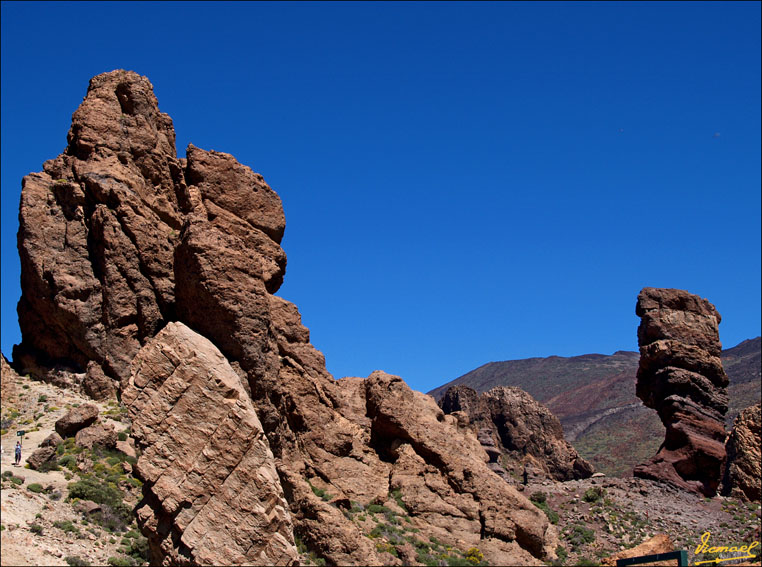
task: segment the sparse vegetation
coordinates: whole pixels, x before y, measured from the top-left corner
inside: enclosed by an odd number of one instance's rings
[[[87,560],[83,559],[78,556],[68,556],[63,558],[70,567],[88,567],[91,565]]]
[[[42,485],[38,483],[32,483],[27,486],[28,490],[34,493],[38,493],[43,492],[44,489]]]
[[[584,502],[592,503],[596,502],[602,499],[605,493],[604,489],[600,487],[591,487],[587,489],[583,497]]]
[[[547,502],[547,496],[545,492],[539,491],[530,495],[530,500],[534,505],[545,513],[551,523],[555,525],[559,520],[559,514],[550,508],[549,504]]]
[[[71,521],[68,520],[64,521],[54,521],[53,526],[67,533],[72,533],[79,534],[80,531]]]
[[[333,496],[325,490],[318,488],[314,486],[308,481],[308,483],[314,494],[323,500],[327,502],[333,499]]]

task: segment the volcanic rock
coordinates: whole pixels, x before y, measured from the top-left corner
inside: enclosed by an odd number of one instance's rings
[[[0,355],[0,399],[4,405],[9,400],[10,400],[16,389],[16,380],[19,376],[10,365],[4,355]]]
[[[50,446],[55,447],[64,442],[62,438],[58,433],[54,432],[49,435],[40,443],[39,447],[46,447]]]
[[[547,476],[562,481],[589,477],[594,471],[592,466],[580,456],[574,448],[564,440],[563,429],[558,419],[545,407],[521,389],[513,387],[496,387],[480,395],[474,390],[466,386],[458,385],[448,389],[440,402],[442,409],[448,414],[458,411],[464,412],[468,417],[482,446],[489,456],[491,462],[498,464],[500,455],[504,455],[514,462],[533,465]]]
[[[134,471],[144,482],[144,499],[137,511],[139,522],[150,543],[152,564],[230,563],[286,564],[298,561],[293,538],[297,535],[309,551],[329,564],[389,564],[400,561],[376,545],[346,513],[351,503],[398,506],[394,493],[409,507],[410,522],[422,539],[435,536],[452,547],[476,546],[495,564],[535,564],[555,558],[556,533],[544,514],[487,468],[488,457],[469,428],[447,416],[428,397],[411,391],[400,379],[377,372],[368,379],[332,379],[294,304],[275,296],[285,274],[286,256],[280,245],[286,223],[280,198],[258,175],[228,154],[188,146],[186,159],[176,158],[171,120],[159,111],[148,80],[130,72],[118,71],[95,77],[74,119],[66,152],[24,180],[19,234],[23,295],[18,307],[24,341],[14,352],[14,362],[48,378],[59,367],[81,375],[82,388],[93,397],[109,396],[109,379],[130,409],[133,439],[142,452]]]
[[[116,393],[116,386],[114,381],[107,377],[103,371],[101,366],[94,361],[90,361],[87,366],[87,370],[81,386],[84,393],[95,400],[103,400],[115,397]]]
[[[237,375],[214,345],[181,323],[171,323],[140,350],[133,363],[132,375],[122,398],[132,418],[132,433],[142,451],[134,472],[144,483],[144,500],[137,513],[141,526],[149,538],[152,564],[275,565],[293,564],[297,558],[290,515],[273,462],[273,457],[254,409]]]
[[[83,429],[76,433],[75,440],[76,445],[90,449],[95,445],[101,445],[102,447],[111,449],[115,448],[117,440],[117,435],[112,424],[95,423]]]
[[[160,112],[149,80],[134,73],[120,70],[93,77],[83,102],[73,116],[66,151],[43,165],[43,171],[23,178],[18,243],[21,260],[22,296],[17,307],[23,342],[14,348],[14,362],[46,378],[44,369],[64,365],[82,373],[91,361],[99,364],[110,378],[127,379],[130,362],[137,351],[174,313],[173,251],[183,222],[183,211],[190,206],[182,170],[175,149],[175,136],[170,117]]]
[[[636,393],[646,406],[656,409],[666,429],[665,440],[657,454],[649,461],[636,467],[634,471],[635,476],[669,482],[683,489],[711,496],[715,495],[721,478],[726,454],[725,447],[724,415],[727,411],[727,378],[720,359],[721,347],[718,329],[721,318],[714,306],[706,300],[682,290],[670,289],[644,288],[638,296],[636,312],[641,318],[638,335],[641,356],[637,376]]]
[[[742,411],[736,419],[726,444],[728,458],[723,486],[723,494],[751,501],[759,502],[761,494],[760,483],[762,476],[761,452],[762,422],[762,407],[759,403]]]
[[[45,464],[57,460],[57,452],[55,446],[42,446],[34,451],[27,459],[27,463],[32,470],[37,470]]]
[[[55,431],[63,438],[69,437],[76,434],[77,432],[94,423],[98,416],[99,410],[95,405],[90,404],[86,404],[78,407],[72,408],[62,417],[55,422]]]
[[[668,535],[663,533],[658,533],[642,543],[636,546],[613,555],[602,560],[601,565],[606,566],[612,566],[616,565],[618,560],[627,559],[635,557],[668,553],[674,551],[674,544]],[[659,563],[655,562],[649,562],[648,565],[674,565],[674,560]]]

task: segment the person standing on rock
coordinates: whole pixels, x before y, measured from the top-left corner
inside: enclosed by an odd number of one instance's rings
[[[15,448],[15,464],[17,467],[20,463],[21,459],[21,445],[19,441],[17,441]]]

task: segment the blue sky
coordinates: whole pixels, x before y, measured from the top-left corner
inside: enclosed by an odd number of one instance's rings
[[[290,260],[281,296],[296,303],[333,375],[366,375],[378,368],[401,376],[416,389],[429,390],[491,360],[637,349],[635,299],[642,286],[683,288],[710,299],[722,314],[721,338],[726,347],[760,334],[760,2],[724,3],[202,3],[62,3],[2,2],[2,350],[8,357],[19,338],[15,308],[20,293],[16,234],[21,178],[64,150],[70,120],[92,76],[121,67],[150,77],[161,109],[173,118],[181,158],[188,143],[229,153],[262,175],[283,199],[287,225],[283,246]]]

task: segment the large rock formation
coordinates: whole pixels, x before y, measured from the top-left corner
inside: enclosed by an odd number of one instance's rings
[[[665,440],[658,452],[651,460],[634,468],[635,476],[666,481],[685,489],[709,496],[715,495],[721,478],[726,454],[724,444],[725,437],[724,420],[728,402],[727,389],[728,379],[720,360],[721,347],[718,329],[721,318],[714,306],[706,300],[682,290],[670,289],[644,288],[638,296],[636,312],[641,318],[638,335],[641,356],[637,376],[636,393],[646,406],[656,409],[666,429]]]
[[[558,419],[545,407],[521,389],[513,387],[496,387],[480,395],[474,389],[460,385],[449,388],[439,403],[445,413],[463,412],[477,435],[478,439],[489,456],[491,467],[498,472],[505,466],[516,468],[516,464],[530,464],[551,478],[562,481],[590,477],[594,471],[593,467],[579,455],[573,447],[565,441],[562,427]],[[499,463],[501,454],[508,458]]]
[[[753,501],[759,502],[761,497],[762,459],[761,439],[762,435],[762,407],[759,403],[742,411],[736,419],[726,444],[727,456],[727,463],[725,475],[723,482],[723,494]]]
[[[430,398],[410,390],[400,379],[377,372],[367,380],[352,378],[336,382],[326,370],[323,355],[312,346],[296,306],[274,295],[283,280],[287,258],[279,245],[286,225],[280,200],[259,175],[226,154],[188,146],[186,159],[176,159],[171,121],[159,111],[148,80],[130,72],[116,71],[93,78],[84,102],[75,114],[66,152],[24,180],[19,237],[24,291],[19,307],[24,342],[14,351],[14,360],[43,377],[65,367],[84,375],[82,388],[96,397],[109,396],[108,376],[131,409],[133,438],[143,451],[135,471],[146,482],[137,520],[151,542],[152,563],[290,563],[296,560],[293,544],[298,537],[307,549],[330,564],[392,564],[400,562],[388,549],[398,543],[403,557],[417,556],[410,544],[366,538],[371,528],[352,516],[349,509],[383,504],[404,514],[423,542],[434,536],[453,549],[479,548],[491,563],[534,564],[553,558],[557,538],[545,515],[487,468],[487,457],[471,431],[444,415]]]

